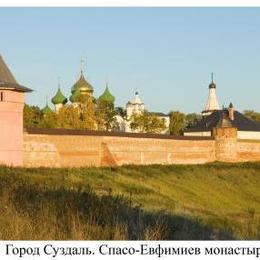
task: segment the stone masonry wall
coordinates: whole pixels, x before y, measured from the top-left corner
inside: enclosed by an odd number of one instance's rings
[[[234,162],[247,161],[260,161],[260,142],[256,140],[244,141],[235,139],[236,130],[226,128],[225,130],[219,130],[215,132],[215,139],[198,139],[188,138],[178,139],[150,137],[120,136],[75,134],[66,134],[28,133],[24,133],[23,138],[24,142],[23,147],[23,161],[25,167],[72,167],[95,166],[119,166],[125,164],[201,164],[216,161],[230,161]]]
[[[238,161],[260,161],[260,142],[259,140],[252,141],[254,140],[246,141],[238,140],[237,147],[237,153]]]
[[[91,136],[58,135],[38,135],[24,133],[24,166],[27,167],[69,167],[92,166],[100,166],[101,162],[101,142],[98,138]]]
[[[117,166],[125,164],[195,164],[215,161],[215,144],[214,140],[181,140],[167,139],[145,138],[126,137],[120,136],[100,136],[78,135],[62,135],[32,134],[24,133],[24,167],[70,167],[93,166]]]

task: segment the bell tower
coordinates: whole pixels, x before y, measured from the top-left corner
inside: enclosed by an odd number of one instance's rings
[[[208,98],[204,111],[202,111],[202,115],[205,116],[209,115],[213,112],[217,110],[220,110],[219,104],[217,99],[216,90],[216,84],[214,82],[214,75],[212,72],[211,77],[211,83],[209,85],[209,93]]]
[[[1,55],[0,56],[0,127],[1,131],[0,138],[0,164],[4,165],[13,166],[23,166],[23,118],[24,96],[26,92],[31,92],[32,90],[28,88],[18,84],[14,77],[5,63]]]

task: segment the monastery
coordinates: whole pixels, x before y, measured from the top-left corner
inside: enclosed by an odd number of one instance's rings
[[[76,100],[79,95],[87,95],[91,97],[95,100],[93,95],[94,89],[92,85],[88,82],[84,76],[82,69],[80,75],[80,76],[76,83],[72,86],[71,91],[71,95],[69,99],[64,96],[59,85],[57,91],[55,95],[51,100],[55,108],[55,112],[59,112],[60,108],[66,105],[70,101],[75,107],[77,104]],[[121,108],[126,112],[126,118],[124,118],[118,113],[115,117],[118,123],[120,132],[129,132],[136,133],[139,131],[131,129],[130,125],[131,123],[131,118],[133,114],[140,114],[146,109],[144,104],[139,96],[138,92],[135,92],[134,98],[126,103],[125,108]],[[169,116],[163,113],[157,112],[148,112],[151,114],[156,116],[164,121],[165,126],[165,130],[160,133],[162,134],[169,134],[169,128],[170,120]],[[103,95],[99,96],[97,100],[105,101],[114,104],[115,98],[110,91],[107,82]],[[47,105],[42,109],[43,113],[48,113],[52,109]],[[118,108],[115,109],[118,110]]]
[[[259,123],[250,120],[234,109],[231,103],[228,108],[220,109],[217,101],[216,90],[216,85],[213,80],[209,86],[209,95],[207,104],[202,113],[203,117],[194,127],[185,130],[184,136],[173,136],[165,134],[149,134],[131,133],[127,122],[122,120],[122,132],[94,131],[67,129],[43,129],[35,128],[23,129],[23,113],[25,93],[31,92],[32,90],[18,83],[0,55],[0,127],[1,131],[0,140],[0,165],[31,167],[57,167],[118,166],[126,164],[146,165],[151,164],[198,164],[219,161],[237,162],[250,161],[260,161],[260,141],[260,127]],[[69,99],[64,96],[59,86],[56,94],[52,99],[56,112],[69,101],[74,105],[76,96],[80,93],[93,96],[94,89],[86,80],[82,72],[77,82],[73,85]],[[144,104],[136,92],[134,98],[126,104],[126,111],[128,118],[132,113],[143,111]],[[114,102],[115,98],[111,94],[107,85],[105,91],[99,98]],[[157,113],[157,117],[165,117],[164,114]],[[45,112],[49,109],[47,105]]]

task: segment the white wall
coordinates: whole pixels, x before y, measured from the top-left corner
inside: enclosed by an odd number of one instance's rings
[[[208,132],[204,131],[206,132],[184,132],[184,136],[203,136],[210,137],[211,136],[211,132],[209,130]]]
[[[260,132],[254,131],[238,131],[237,134],[238,135],[237,138],[240,139],[258,140],[260,140]],[[211,132],[207,131],[209,132],[186,132],[185,131],[184,136],[211,136]]]
[[[260,140],[260,132],[254,131],[238,131],[238,139],[249,139]]]

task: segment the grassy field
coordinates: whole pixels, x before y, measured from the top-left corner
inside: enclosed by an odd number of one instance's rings
[[[213,163],[204,165],[176,165],[126,166],[115,168],[94,168],[66,169],[41,168],[31,169],[0,167],[0,239],[192,239],[260,239],[260,163],[245,163],[237,164]]]

